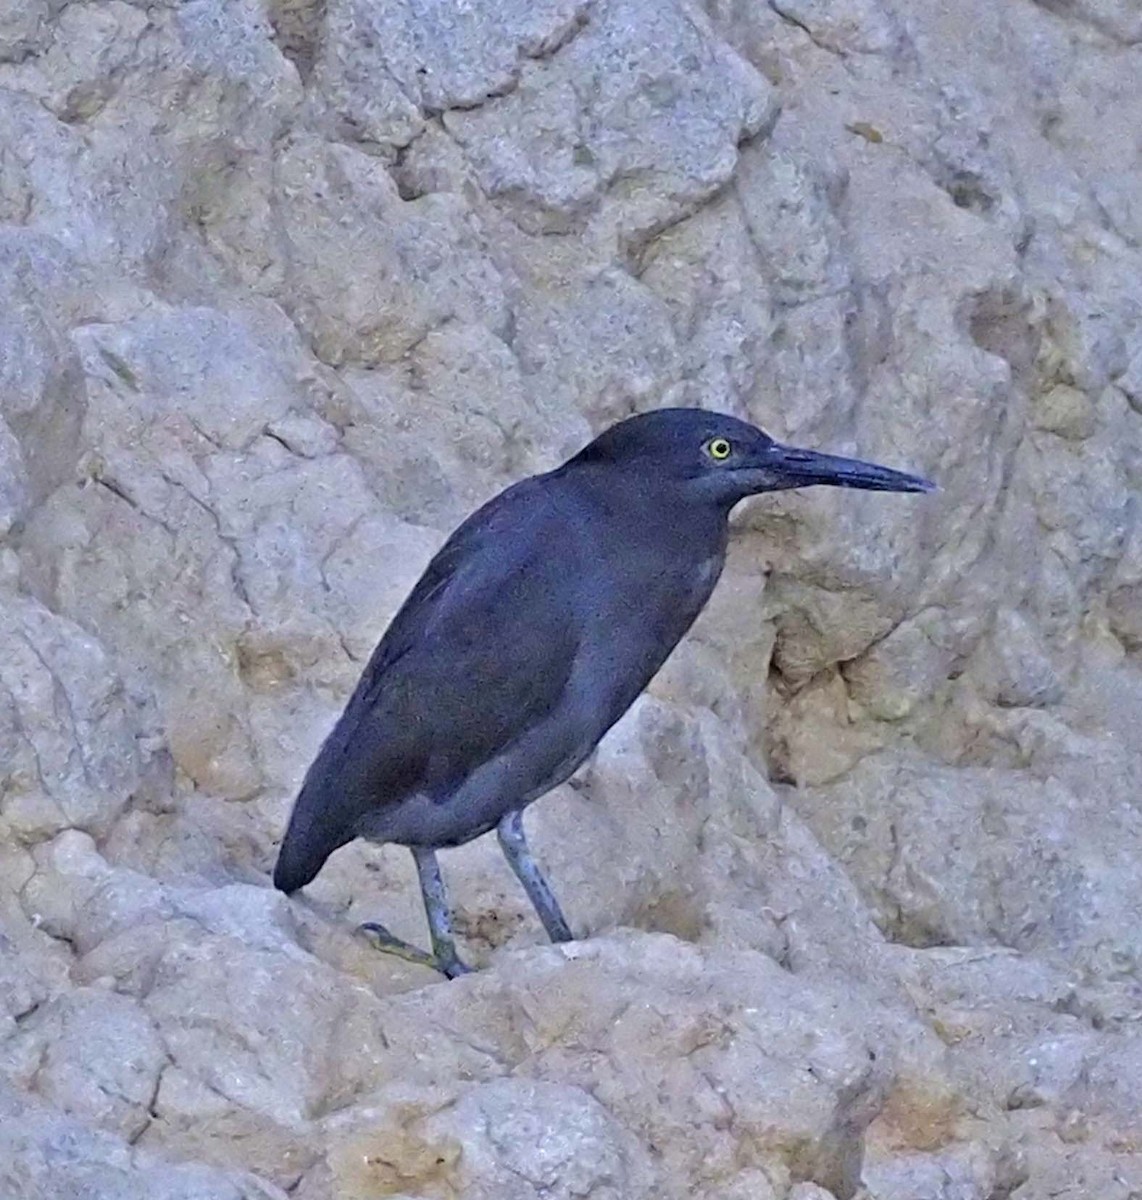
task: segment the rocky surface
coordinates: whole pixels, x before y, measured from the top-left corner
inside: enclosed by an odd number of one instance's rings
[[[565,0],[375,4],[366,0],[0,1],[0,1194],[23,1198],[601,1200],[1035,1200],[1142,1195],[1142,233],[1142,23],[1127,0],[916,6],[885,0]],[[486,969],[453,984],[376,953],[352,928],[370,917],[424,941],[411,864],[398,848],[341,850],[303,899],[286,900],[266,877],[296,785],[388,618],[453,523],[506,482],[549,465],[631,410],[681,402],[734,411],[791,440],[895,463],[939,480],[936,497],[787,493],[742,507],[727,577],[691,636],[578,777],[530,811],[528,826],[581,941],[551,948],[492,843],[444,855],[466,952]]]

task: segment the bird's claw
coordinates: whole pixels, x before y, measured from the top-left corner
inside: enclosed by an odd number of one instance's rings
[[[370,936],[381,952],[393,955],[413,964],[427,967],[451,979],[470,973],[472,969],[462,962],[454,952],[450,955],[431,954],[397,937],[381,924],[376,922],[367,922],[359,926],[360,931]]]

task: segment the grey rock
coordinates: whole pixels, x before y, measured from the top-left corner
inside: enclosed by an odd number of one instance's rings
[[[1080,23],[1088,23],[1096,29],[1121,42],[1132,45],[1142,41],[1142,20],[1132,5],[1121,0],[1052,0],[1042,6],[1055,13]]]
[[[653,1171],[646,1151],[601,1104],[579,1087],[524,1079],[498,1079],[470,1088],[451,1104],[442,1104],[443,1097],[393,1096],[385,1105],[359,1112],[350,1128],[339,1130],[334,1162],[338,1192],[360,1197],[398,1187],[405,1191],[419,1186],[418,1173],[426,1183],[447,1178],[473,1200],[530,1200],[534,1197],[573,1197],[593,1193],[608,1200],[652,1196]],[[421,1120],[409,1120],[416,1107],[422,1107]],[[392,1116],[403,1117],[394,1129]]]
[[[468,112],[447,112],[444,125],[470,155],[485,194],[502,200],[526,230],[557,232],[580,228],[611,192],[630,234],[677,218],[728,181],[736,161],[738,141],[759,134],[776,116],[772,94],[763,78],[713,37],[701,10],[686,3],[644,4],[634,0],[607,0],[593,6],[585,27],[549,60],[523,66],[517,86],[506,96]]]
[[[166,1056],[155,1029],[137,1004],[129,998],[99,988],[82,988],[41,1007],[22,1024],[18,1035],[5,1045],[5,1054],[19,1062],[34,1046],[37,1059],[34,1075],[25,1082],[45,1100],[72,1116],[79,1116],[134,1143],[150,1121],[150,1110]]]
[[[110,1133],[97,1131],[48,1107],[30,1102],[26,1094],[0,1083],[0,1139],[4,1162],[0,1179],[12,1200],[69,1200],[73,1197],[96,1196],[110,1200],[282,1200],[285,1193],[248,1173],[219,1171],[195,1164],[176,1164],[135,1148]]]
[[[73,474],[80,449],[80,431],[86,399],[77,355],[68,340],[67,331],[84,290],[83,268],[59,244],[8,226],[0,234],[0,258],[3,262],[3,314],[0,318],[0,377],[3,381],[3,400],[0,404],[0,451],[5,467],[0,488],[0,523],[6,534],[15,522],[25,516],[32,501],[41,500]],[[0,181],[0,188],[18,210],[33,201],[20,182],[9,176]]]
[[[455,1100],[438,1092],[415,1096],[388,1094],[383,1106],[338,1116],[332,1123],[334,1191],[354,1196],[399,1179],[409,1192],[433,1183],[489,1196],[505,1185],[520,1197],[569,1186],[575,1177],[613,1195],[702,1194],[742,1170],[731,1149],[738,1138],[748,1137],[777,1170],[851,1189],[859,1165],[861,1132],[875,1111],[887,1077],[861,1032],[845,1023],[833,999],[812,998],[800,983],[758,954],[707,955],[664,935],[638,935],[516,954],[511,972],[492,973],[463,984],[467,997],[453,1036],[481,1046],[503,1062],[519,1062],[523,1077],[483,1084]],[[571,1023],[585,1052],[574,1069],[568,1051],[552,1034]],[[771,1036],[776,1003],[784,1014],[795,1012],[796,1033],[782,1041]],[[659,1078],[656,1097],[633,1082],[649,1071]],[[398,1127],[367,1132],[371,1123],[386,1117]],[[665,1072],[651,1064],[666,1047]],[[684,1111],[662,1098],[687,1097]],[[653,1165],[644,1147],[649,1143],[659,1149]],[[547,985],[553,973],[564,981],[556,990]],[[638,1131],[642,1148],[621,1132]],[[385,1155],[367,1151],[370,1145],[388,1146]],[[523,1028],[512,1013],[529,1013]],[[502,1124],[511,1111],[519,1114],[510,1126]],[[553,1179],[557,1161],[569,1162]],[[431,1009],[438,993],[424,995]]]
[[[138,741],[150,722],[142,704],[113,672],[104,648],[79,628],[27,598],[8,595],[0,613],[0,634],[7,649],[0,667],[4,741],[2,764],[4,782],[0,812],[11,835],[27,842],[40,841],[70,827],[104,834],[140,785],[147,761]]]
[[[401,97],[412,115],[409,120],[419,127],[418,109],[432,114],[449,109],[471,109],[516,87],[525,61],[554,55],[587,22],[590,5],[584,0],[548,0],[539,4],[514,4],[491,10],[475,6],[462,9],[440,1],[425,5],[401,3],[379,9],[355,0],[339,0],[327,9],[327,31],[317,79],[322,90],[338,99],[341,119],[359,134],[370,132],[370,114],[376,111],[378,93],[392,92]]]
[[[863,1180],[869,1200],[903,1200],[921,1195],[936,1200],[983,1200],[1024,1181],[1017,1175],[1012,1177],[1003,1170],[1003,1164],[975,1142],[944,1153],[898,1155],[883,1165],[867,1165]]]
[[[829,4],[816,0],[781,0],[772,6],[780,17],[806,32],[816,46],[841,55],[861,53],[890,55],[901,48],[904,35],[890,8],[874,0],[852,0],[839,4]]]
[[[41,47],[47,36],[48,21],[58,7],[47,0],[32,0],[28,3],[21,0],[6,0],[0,7],[0,61],[18,61]]]
[[[998,942],[1080,970],[1104,982],[1137,970],[1139,947],[1132,931],[1137,902],[1132,882],[1141,824],[1138,813],[1112,793],[1078,795],[1057,778],[1038,779],[1029,773],[964,767],[935,774],[919,772],[909,758],[888,753],[866,760],[840,784],[807,791],[797,798],[797,808],[830,851],[847,863],[858,885],[877,910],[878,922],[893,940],[921,946]]]
[[[997,613],[995,626],[990,636],[989,652],[976,677],[1000,705],[1008,707],[1031,707],[1047,705],[1059,701],[1063,694],[1063,686],[1045,647],[1032,626],[1020,613],[1004,607]]]
[[[284,304],[313,340],[314,350],[324,362],[374,365],[396,360],[436,327],[450,320],[482,321],[497,330],[504,321],[503,285],[494,264],[482,249],[479,231],[465,204],[447,194],[403,201],[392,179],[369,157],[357,150],[302,136],[280,156],[276,168],[286,268],[282,294]]]

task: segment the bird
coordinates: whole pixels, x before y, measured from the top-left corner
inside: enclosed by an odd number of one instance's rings
[[[436,853],[496,830],[501,848],[553,943],[572,940],[571,929],[525,838],[522,815],[526,807],[569,778],[649,683],[709,600],[726,561],[730,510],[749,495],[817,485],[910,493],[936,490],[926,479],[876,464],[785,445],[743,419],[698,408],[663,408],[634,415],[611,426],[558,468],[515,482],[465,519],[435,555],[382,636],[342,714],[304,775],[272,873],[274,886],[289,895],[310,884],[333,852],[355,839],[408,846],[415,861],[427,919],[431,953],[398,938],[379,922],[361,925],[380,949],[455,978],[471,970],[457,952],[451,909]]]

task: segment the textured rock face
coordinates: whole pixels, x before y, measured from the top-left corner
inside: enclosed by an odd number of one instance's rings
[[[1137,173],[1142,23],[1126,0],[920,6],[880,0],[559,0],[491,2],[0,0],[0,1192],[6,1197],[335,1198],[701,1200],[1127,1197],[1142,1195],[1142,724],[1142,193]],[[467,954],[485,970],[451,985],[374,951],[352,928],[367,918],[425,940],[411,864],[399,848],[346,847],[300,900],[270,890],[267,876],[295,788],[380,632],[451,525],[504,484],[554,464],[614,418],[664,404],[699,404],[751,417],[780,437],[922,471],[942,484],[933,498],[790,492],[742,507],[727,575],[695,630],[577,778],[528,813],[533,840],[582,942],[550,948],[496,847],[485,840],[442,856]]]

